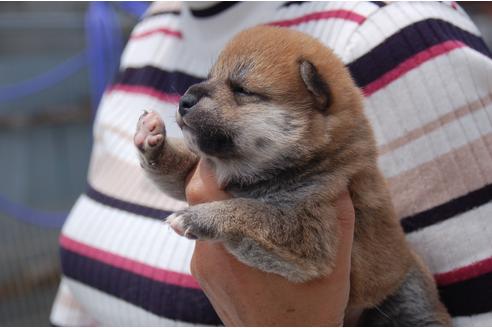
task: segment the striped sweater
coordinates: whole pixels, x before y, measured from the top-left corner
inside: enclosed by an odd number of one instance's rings
[[[158,111],[164,119],[170,136],[183,137],[174,119],[177,101],[190,85],[203,80],[219,52],[230,38],[242,29],[260,24],[268,24],[296,29],[314,36],[340,56],[365,96],[365,111],[374,129],[380,153],[379,164],[387,179],[396,209],[409,242],[425,261],[435,276],[442,300],[451,314],[456,325],[492,325],[492,137],[492,66],[491,53],[482,40],[479,32],[461,8],[454,3],[312,2],[252,2],[248,3],[223,3],[201,10],[182,9],[154,11],[146,15],[135,28],[122,56],[120,73],[116,81],[105,93],[94,124],[94,142],[88,177],[88,188],[75,204],[60,236],[63,277],[51,316],[55,325],[215,325],[221,323],[210,304],[188,270],[194,242],[180,237],[162,224],[161,219],[187,205],[163,195],[143,176],[132,141],[135,125],[143,109]]]

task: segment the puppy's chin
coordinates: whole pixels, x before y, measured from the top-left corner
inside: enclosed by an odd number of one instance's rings
[[[180,125],[185,139],[185,141],[189,148],[196,153],[214,157],[223,160],[235,158],[238,157],[235,150],[234,137],[224,131],[209,127],[193,128],[184,122]]]
[[[188,115],[184,117],[177,111],[176,110],[175,118],[178,125],[182,130],[187,129],[191,131],[195,130],[196,122],[196,117],[190,119]]]
[[[200,153],[196,140],[196,139],[191,129],[190,130],[187,126],[183,125],[184,126],[179,126],[181,127],[184,138],[185,143],[190,150],[195,153],[199,155]]]

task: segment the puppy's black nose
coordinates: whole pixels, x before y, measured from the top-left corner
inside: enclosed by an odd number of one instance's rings
[[[197,102],[198,104],[199,98],[195,94],[187,92],[181,97],[178,110],[180,114],[182,117],[186,115]]]

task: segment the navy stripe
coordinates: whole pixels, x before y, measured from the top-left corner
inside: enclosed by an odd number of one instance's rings
[[[208,18],[219,14],[225,11],[235,5],[239,3],[238,1],[224,1],[217,4],[207,8],[201,9],[191,9],[191,12],[194,17],[201,18]]]
[[[393,69],[401,63],[420,52],[433,46],[451,40],[459,41],[487,56],[492,57],[491,53],[487,46],[481,38],[457,27],[450,23],[439,19],[427,19],[415,23],[404,28],[388,38],[382,43],[364,55],[349,64],[348,67],[354,79],[359,87],[363,87],[376,80],[386,73]]]
[[[218,325],[220,321],[208,300],[202,291],[158,282],[83,256],[71,251],[61,248],[61,262],[64,275],[106,293],[135,305],[159,316],[182,321],[205,324]],[[440,298],[452,316],[458,316],[473,315],[492,311],[492,272],[478,277],[445,286],[439,287]]]
[[[133,68],[126,68],[120,73],[116,83],[118,84],[134,86],[145,86],[166,94],[177,94],[181,95],[185,93],[188,88],[192,85],[203,81],[204,78],[195,76],[178,71],[167,71],[151,66],[143,66],[145,67]]]
[[[207,298],[201,290],[168,284],[150,279],[101,262],[62,248],[60,252],[63,272],[66,276],[144,309],[161,317],[194,323],[220,326],[221,322]]]
[[[92,186],[88,185],[85,193],[88,197],[97,202],[114,208],[150,218],[159,219],[161,220],[172,214],[173,212],[149,207],[132,203],[118,199],[108,195],[106,195],[94,189]]]
[[[400,221],[405,233],[409,233],[443,221],[468,211],[485,204],[492,200],[492,185],[486,185],[486,186],[454,199],[430,209],[405,218]]]
[[[467,316],[490,312],[492,311],[492,272],[478,277],[445,286],[439,287],[439,291],[442,301],[445,305],[452,316]]]
[[[284,3],[278,8],[284,8],[289,7],[293,5],[301,5],[305,3],[309,3],[312,1],[288,1]]]
[[[380,8],[381,8],[387,5],[386,2],[382,1],[368,1],[371,3],[379,7]]]

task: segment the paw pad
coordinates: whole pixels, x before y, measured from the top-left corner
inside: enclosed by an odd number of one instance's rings
[[[157,113],[153,112],[145,112],[140,116],[137,126],[137,131],[134,137],[134,143],[137,148],[145,155],[147,153],[152,152],[153,149],[162,144],[165,138],[165,128],[164,124],[162,120]]]

